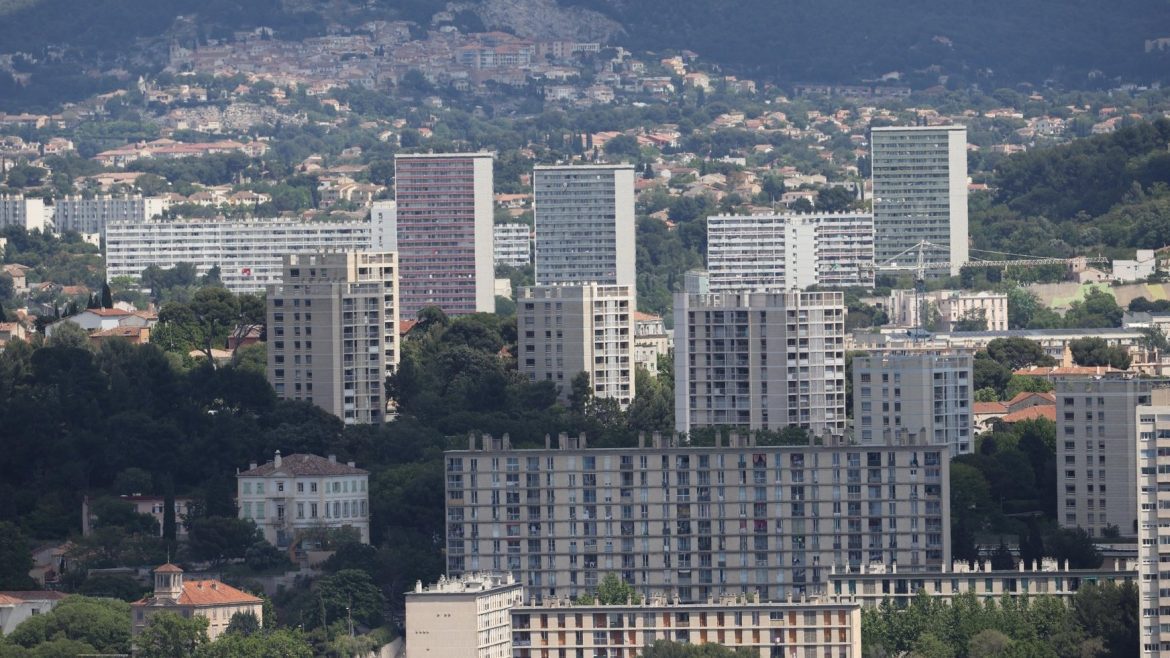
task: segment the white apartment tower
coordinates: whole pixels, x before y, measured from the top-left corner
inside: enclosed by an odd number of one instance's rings
[[[1153,390],[1150,399],[1135,409],[1136,435],[1130,438],[1136,446],[1138,457],[1135,471],[1136,487],[1129,495],[1135,495],[1139,508],[1137,520],[1140,624],[1140,657],[1147,658],[1170,656],[1170,388]]]
[[[518,371],[532,381],[553,381],[564,399],[568,398],[573,377],[587,371],[595,397],[615,399],[623,408],[629,405],[635,394],[634,359],[635,297],[633,286],[587,284],[583,285],[541,286],[521,288],[516,298],[518,331]]]
[[[883,352],[867,356],[856,356],[853,360],[853,379],[855,436],[862,445],[882,444],[893,441],[909,441],[948,447],[951,456],[969,453],[973,448],[972,412],[973,398],[973,357],[969,354],[951,354],[935,352]]]
[[[675,294],[675,392],[676,426],[680,433],[703,427],[719,427],[779,430],[796,425],[818,436],[844,434],[846,418],[845,395],[844,299],[841,292]]]
[[[825,287],[873,286],[874,255],[873,216],[861,213],[813,213],[797,214],[719,215],[708,218],[708,268],[711,292],[737,291],[798,290],[817,285]]]
[[[405,596],[406,634],[410,655],[432,658],[513,658],[512,610],[523,603],[523,586],[509,573],[467,573],[452,579],[443,577],[436,584],[425,586],[420,582]]]
[[[341,418],[347,424],[380,423],[386,421],[387,402],[384,390],[385,379],[399,363],[398,326],[398,281],[396,255],[391,252],[293,254],[285,258],[283,283],[267,288],[267,375],[279,398],[309,401]]]
[[[401,313],[403,318],[412,319],[425,307],[436,306],[449,315],[494,311],[493,218],[493,155],[489,153],[449,153],[445,154],[399,154],[395,156],[396,221],[398,255],[401,268]]]
[[[636,286],[635,263],[634,167],[628,164],[608,165],[539,166],[534,169],[535,275],[536,285],[596,283],[606,285]]]
[[[956,275],[968,258],[967,157],[967,132],[965,126],[950,125],[946,126],[878,127],[871,130],[871,153],[875,239],[875,259],[878,266],[895,264],[911,271],[917,264],[917,243],[927,241],[938,247],[924,249],[925,263],[949,263],[949,274]]]

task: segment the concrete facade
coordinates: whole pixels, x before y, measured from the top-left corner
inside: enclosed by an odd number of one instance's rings
[[[846,417],[845,398],[844,298],[841,292],[787,293],[728,293],[704,295],[676,294],[674,312],[676,429],[687,433],[693,428],[720,427],[780,430],[795,425],[820,436],[844,434]]]
[[[926,264],[950,262],[949,273],[954,276],[968,259],[967,158],[967,131],[965,126],[876,127],[870,131],[875,239],[875,259],[880,267],[892,258],[902,269],[913,270],[917,260],[916,253],[903,254],[922,241],[927,241],[942,248],[925,250]]]
[[[164,197],[120,196],[103,195],[89,198],[78,196],[68,196],[56,199],[52,208],[54,230],[59,233],[70,231],[86,234],[97,234],[104,235],[107,224],[112,221],[141,222],[160,216],[172,203]]]
[[[537,285],[583,284],[625,285],[632,288],[636,285],[635,256],[634,169],[632,164],[609,165],[537,166],[534,171],[535,281]]]
[[[813,213],[805,214],[719,215],[708,218],[708,268],[711,292],[740,291],[799,290],[814,286],[830,287],[873,286],[874,272],[873,216],[865,213]]]
[[[257,292],[281,281],[284,257],[291,254],[336,250],[368,251],[371,243],[371,224],[369,220],[336,222],[281,218],[257,218],[248,220],[196,219],[149,221],[112,221],[106,225],[106,271],[108,280],[123,276],[138,279],[148,266],[155,265],[167,270],[182,262],[193,264],[200,276],[218,266],[223,285],[233,292]]]
[[[369,543],[368,471],[357,468],[353,462],[339,463],[332,454],[328,458],[306,454],[292,454],[284,457],[277,450],[272,461],[259,465],[252,463],[246,471],[237,473],[237,501],[240,518],[253,520],[263,533],[265,540],[281,549],[287,548],[306,532],[314,530],[349,528],[356,530],[362,543]]]
[[[614,572],[644,596],[658,594],[692,603],[725,594],[759,593],[763,600],[783,600],[790,595],[825,593],[831,568],[877,562],[931,572],[950,564],[949,461],[944,448],[932,446],[756,446],[753,439],[734,435],[728,444],[696,448],[656,436],[636,448],[588,449],[584,437],[559,436],[557,448],[547,441],[545,449],[511,449],[509,438],[472,437],[467,450],[446,452],[447,574],[452,577],[485,569],[512,571],[536,601],[593,592],[605,574]]]
[[[494,262],[496,266],[502,265],[519,268],[532,264],[532,230],[530,226],[523,223],[506,223],[494,225]]]
[[[1131,438],[1139,454],[1135,470],[1136,482],[1133,491],[1123,493],[1136,498],[1140,510],[1138,520],[1138,551],[1140,626],[1139,638],[1142,658],[1170,657],[1170,570],[1166,566],[1170,561],[1170,389],[1162,388],[1151,392],[1151,397],[1135,409],[1133,419],[1136,423],[1135,433]]]
[[[563,400],[569,399],[573,377],[587,371],[595,397],[614,399],[625,409],[635,396],[634,367],[634,320],[635,294],[632,286],[586,284],[526,287],[520,289],[516,297],[518,346],[517,365],[520,374],[530,381],[551,381],[555,383]]]
[[[441,578],[437,583],[425,586],[420,582],[405,596],[406,635],[407,655],[411,658],[513,658],[512,611],[522,604],[523,588],[509,573],[468,573],[453,579]]]
[[[398,324],[398,273],[395,253],[350,252],[291,255],[284,258],[283,282],[267,289],[267,376],[279,398],[309,401],[342,419],[347,424],[385,422],[388,405],[384,389],[386,378],[396,367],[400,358]]]
[[[494,311],[493,186],[493,155],[489,153],[449,153],[445,154],[396,154],[395,173],[397,245],[400,265],[401,317],[414,320],[422,308],[435,305],[449,315]]]
[[[1057,437],[1056,437],[1058,520],[1063,527],[1079,527],[1100,538],[1108,526],[1116,526],[1122,537],[1135,537],[1139,530],[1137,492],[1138,457],[1136,408],[1151,403],[1151,394],[1155,389],[1170,387],[1170,379],[1140,379],[1127,374],[1098,377],[1071,377],[1055,381]]]
[[[973,398],[973,357],[969,354],[930,352],[885,352],[853,358],[853,377],[855,438],[863,445],[882,444],[892,440],[910,440],[948,447],[952,456],[969,453],[974,447],[972,424]]]

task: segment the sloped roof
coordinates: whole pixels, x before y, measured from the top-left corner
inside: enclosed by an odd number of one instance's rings
[[[219,606],[249,604],[262,604],[262,599],[235,588],[220,581],[212,579],[201,579],[199,580],[184,580],[182,593],[177,601],[173,601],[167,598],[151,596],[132,603],[133,606]]]
[[[976,415],[1003,414],[1007,414],[1007,407],[1005,403],[1001,402],[975,402],[973,405],[973,414]]]
[[[330,476],[353,475],[368,475],[367,471],[322,457],[314,455],[297,453],[282,457],[280,467],[276,466],[273,460],[255,468],[240,473],[238,477],[257,477],[281,474],[292,476]]]
[[[1045,418],[1051,421],[1055,421],[1056,415],[1056,409],[1054,405],[1037,405],[1005,415],[998,420],[1004,423],[1012,423],[1041,418]]]

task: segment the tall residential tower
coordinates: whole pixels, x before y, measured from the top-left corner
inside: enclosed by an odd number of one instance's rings
[[[634,170],[630,164],[608,165],[537,166],[534,173],[535,278],[536,285],[583,284],[620,285],[633,287],[636,283],[635,256]]]
[[[936,246],[923,249],[925,264],[949,263],[949,274],[956,275],[968,258],[967,161],[967,132],[965,126],[949,125],[945,126],[877,127],[871,131],[871,152],[875,238],[875,259],[878,266],[896,265],[905,269],[913,269],[917,263],[917,245],[924,240]]]
[[[423,307],[437,306],[450,315],[494,311],[493,220],[493,156],[489,153],[457,153],[453,154],[400,154],[395,156],[395,172],[397,243],[401,272],[401,316],[412,320]]]

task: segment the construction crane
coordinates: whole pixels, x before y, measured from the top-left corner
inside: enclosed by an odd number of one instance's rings
[[[915,276],[915,305],[918,310],[918,325],[910,334],[915,342],[925,339],[926,333],[922,325],[925,321],[926,313],[922,297],[926,290],[925,279],[928,270],[951,270],[953,263],[945,261],[927,261],[926,253],[929,248],[949,255],[949,248],[926,241],[920,241],[915,245],[875,266],[875,272],[903,272],[912,268],[897,263],[897,259],[913,254],[915,258],[913,269]],[[988,268],[993,267],[1022,266],[1027,267],[1050,265],[1072,266],[1077,263],[1092,264],[1109,262],[1105,257],[1094,256],[1071,258],[1050,258],[974,249],[972,251],[1003,256],[1017,256],[1015,260],[971,260],[961,264],[959,268],[972,267]]]
[[[953,263],[945,261],[927,261],[926,253],[929,248],[949,255],[949,247],[921,240],[915,245],[886,260],[879,264],[875,264],[875,272],[898,272],[910,270],[908,266],[899,264],[897,259],[913,254],[915,258],[913,269],[917,281],[925,281],[927,270],[951,270]],[[1076,263],[1107,263],[1108,259],[1101,256],[1093,256],[1070,258],[1050,258],[1003,252],[974,249],[970,251],[1018,257],[1012,260],[969,260],[959,266],[987,268],[991,267],[1061,265],[1070,266]]]

